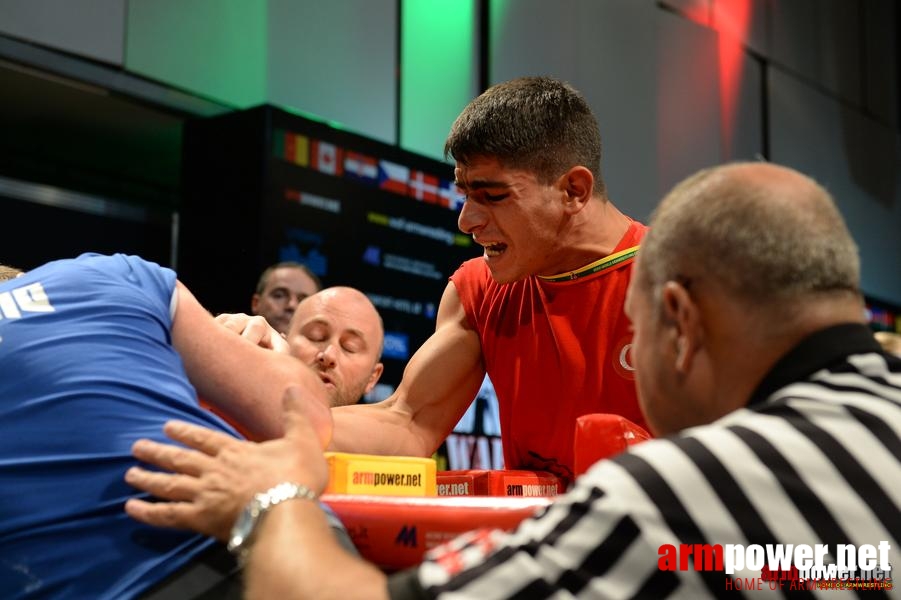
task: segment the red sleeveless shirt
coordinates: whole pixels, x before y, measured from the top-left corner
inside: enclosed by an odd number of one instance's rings
[[[498,397],[505,468],[548,470],[569,483],[573,478],[573,442],[576,417],[590,413],[615,413],[647,428],[638,404],[630,353],[632,337],[623,307],[635,252],[648,227],[634,221],[611,254],[613,264],[597,272],[566,281],[550,281],[534,276],[508,284],[495,283],[483,258],[466,261],[451,277],[469,320],[479,334],[485,365]]]

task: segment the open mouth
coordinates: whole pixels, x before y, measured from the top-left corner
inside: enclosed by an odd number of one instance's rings
[[[493,243],[484,245],[485,254],[488,258],[499,256],[504,253],[507,248],[507,245],[503,243]]]
[[[335,385],[331,378],[323,372],[319,372],[318,375],[322,382],[328,386],[336,387],[335,386]]]

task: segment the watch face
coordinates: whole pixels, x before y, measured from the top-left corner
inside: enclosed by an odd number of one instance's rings
[[[231,537],[228,546],[230,550],[235,550],[245,543],[253,529],[255,518],[258,513],[255,509],[255,505],[251,503],[242,510],[231,531]]]
[[[289,482],[284,482],[263,493],[257,493],[241,512],[232,528],[228,545],[228,550],[236,554],[240,562],[245,560],[251,546],[255,528],[268,509],[286,500],[297,498],[303,498],[315,501],[317,495],[306,486]]]

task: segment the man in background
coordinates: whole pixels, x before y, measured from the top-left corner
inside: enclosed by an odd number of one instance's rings
[[[242,314],[221,314],[215,318],[219,324],[261,347],[292,355],[310,367],[325,384],[328,406],[335,407],[355,404],[377,383],[383,371],[383,365],[380,360],[384,342],[384,327],[378,311],[365,295],[354,287],[336,286],[319,291],[302,300],[297,306],[286,334],[280,334],[261,316],[250,316]],[[254,424],[237,421],[202,399],[201,404],[223,418],[248,439],[262,441],[254,432]],[[280,398],[267,398],[277,411]]]
[[[261,273],[256,289],[251,299],[251,314],[264,317],[269,324],[281,334],[287,334],[292,316],[299,303],[322,289],[322,281],[305,265],[291,261],[272,264]]]
[[[356,404],[377,383],[383,371],[383,365],[380,361],[384,343],[384,329],[381,317],[372,302],[359,290],[345,286],[334,286],[314,293],[299,302],[284,335],[280,335],[260,316],[252,317],[242,314],[221,314],[215,318],[218,323],[260,346],[284,353],[289,353],[311,367],[326,384],[330,407],[335,407]]]

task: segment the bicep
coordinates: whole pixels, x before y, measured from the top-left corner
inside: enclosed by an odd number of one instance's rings
[[[293,357],[260,348],[216,323],[213,318],[184,285],[178,282],[178,298],[172,328],[172,343],[181,356],[189,379],[203,398],[243,425],[257,438],[262,439],[281,436],[283,430],[281,400],[285,389],[290,385],[299,385],[308,393],[325,400],[325,389],[321,382],[309,368]]]
[[[399,391],[410,410],[417,414],[417,427],[433,440],[432,452],[450,432],[477,394],[485,374],[479,335],[470,325],[454,284],[449,282],[442,297],[439,308],[435,332],[423,345],[410,361],[405,371]]]

